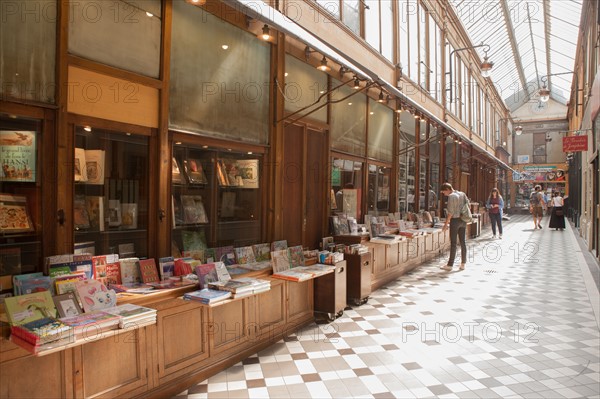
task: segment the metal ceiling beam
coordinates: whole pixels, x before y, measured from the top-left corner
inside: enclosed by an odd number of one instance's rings
[[[531,96],[528,89],[523,66],[521,62],[521,58],[518,47],[516,39],[514,33],[514,27],[511,20],[510,15],[510,11],[508,7],[507,0],[499,0],[504,18],[508,36],[509,37],[513,55],[521,83],[521,85],[526,94],[527,98],[525,102],[529,101],[531,98]]]
[[[550,16],[551,18],[550,9],[551,5],[550,4],[550,0],[543,0],[544,22],[545,39],[546,53],[546,70],[547,68],[546,74],[547,76],[551,75],[551,45],[550,41],[551,31],[551,25]],[[548,86],[552,93],[551,86],[551,82],[549,78],[548,82]]]

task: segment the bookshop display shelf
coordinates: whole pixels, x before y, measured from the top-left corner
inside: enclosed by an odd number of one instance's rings
[[[323,275],[315,277],[314,282],[314,308],[315,316],[318,320],[322,316],[326,317],[328,321],[332,321],[341,316],[346,306],[346,260],[335,263],[335,270]]]
[[[347,262],[346,279],[346,297],[347,303],[357,306],[361,305],[367,302],[368,298],[371,293],[371,253],[367,252],[362,254],[344,254],[344,258]]]
[[[0,340],[0,374],[2,378],[0,397],[124,397],[156,398],[173,396],[190,386],[212,376],[257,352],[288,336],[314,320],[314,280],[294,282],[263,277],[271,280],[271,290],[227,301],[220,304],[206,305],[192,301],[185,301],[180,298],[186,291],[196,287],[182,287],[152,294],[119,296],[119,304],[129,302],[157,309],[157,323],[123,331],[117,334],[112,329],[106,336],[74,346],[68,346],[40,357],[35,356],[9,341],[9,325],[3,322]],[[39,383],[31,384],[32,374]]]
[[[390,243],[371,242],[366,235],[344,235],[334,236],[334,242],[348,245],[355,244],[362,244],[368,247],[371,258],[371,290],[375,290],[394,280],[425,262],[438,256],[449,248],[449,231],[444,232],[437,228],[422,229],[424,234],[411,237],[403,237]]]

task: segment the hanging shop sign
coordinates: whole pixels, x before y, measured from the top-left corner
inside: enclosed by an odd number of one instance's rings
[[[542,166],[524,166],[522,171],[513,173],[513,181],[518,182],[558,182],[566,180],[566,174],[565,170],[559,168],[555,165],[546,165]]]
[[[588,151],[588,135],[583,135],[581,136],[573,136],[563,137],[563,152],[575,152]]]

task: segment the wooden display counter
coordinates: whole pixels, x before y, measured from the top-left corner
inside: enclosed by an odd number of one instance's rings
[[[363,254],[343,254],[347,264],[346,275],[346,299],[348,303],[358,306],[366,303],[371,292],[371,253],[365,253]]]
[[[21,398],[76,397],[119,397],[162,398],[172,396],[269,346],[313,321],[313,280],[298,283],[271,279],[271,290],[262,293],[209,305],[180,299],[186,289],[167,290],[154,294],[132,296],[118,303],[129,302],[157,309],[157,323],[126,330],[73,346],[68,346],[42,357],[36,357],[8,340],[10,328],[4,323],[0,340],[0,397]]]
[[[315,278],[314,281],[314,307],[315,317],[325,316],[328,321],[332,321],[336,318],[341,316],[346,306],[346,294],[347,290],[346,283],[346,260],[335,263],[335,271]]]

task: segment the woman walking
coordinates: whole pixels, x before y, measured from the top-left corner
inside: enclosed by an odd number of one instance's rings
[[[498,228],[499,237],[501,240],[503,234],[502,223],[502,216],[504,204],[503,199],[499,192],[497,188],[493,188],[490,193],[490,194],[486,203],[486,207],[489,211],[489,214],[491,221],[493,236],[492,238],[496,238],[496,225]]]
[[[552,206],[552,211],[549,224],[549,228],[554,228],[557,230],[562,230],[565,228],[564,209],[564,199],[560,196],[559,192],[554,192],[553,196],[551,200]]]

